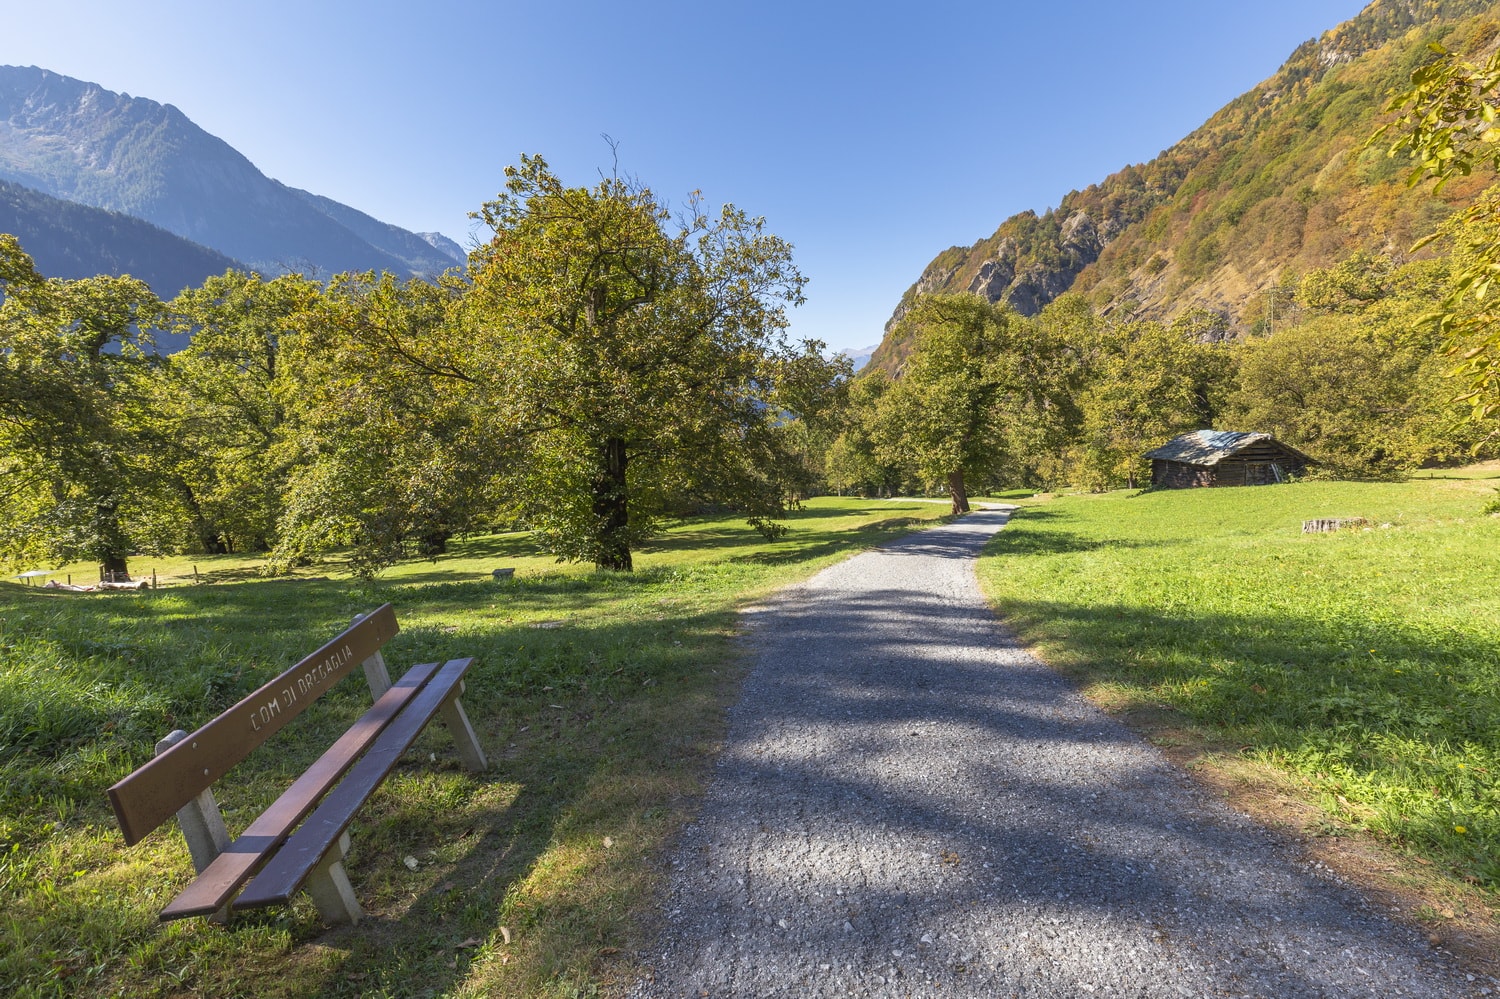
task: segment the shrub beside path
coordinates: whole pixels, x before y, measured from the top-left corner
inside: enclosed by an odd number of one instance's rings
[[[1174,997],[1466,997],[1494,994],[1500,983],[1470,975],[1359,892],[1300,859],[1293,845],[1224,807],[1016,644],[986,607],[973,572],[974,560],[1009,512],[991,509],[837,564],[755,612],[749,638],[755,659],[698,820],[686,829],[673,858],[660,942],[643,957],[649,974],[629,991],[637,999],[772,996]]]

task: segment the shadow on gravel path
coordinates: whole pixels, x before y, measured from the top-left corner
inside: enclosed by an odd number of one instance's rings
[[[1015,643],[986,607],[973,576],[973,560],[1009,512],[986,510],[833,566],[756,613],[750,638],[756,658],[698,822],[687,829],[672,862],[665,932],[632,996],[1067,996],[1440,997],[1484,995],[1495,983],[1472,982],[1337,878],[1301,864],[1287,844],[1207,797],[1152,749],[1096,709]]]

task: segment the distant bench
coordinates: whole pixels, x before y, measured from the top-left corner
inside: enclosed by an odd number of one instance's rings
[[[349,846],[347,829],[358,810],[434,716],[440,713],[466,769],[478,772],[488,764],[459,699],[472,658],[413,666],[393,685],[380,649],[399,631],[393,608],[388,604],[359,619],[347,630],[192,734],[176,730],[156,745],[157,756],[109,789],[109,796],[127,845],[134,845],[175,813],[198,875],[160,914],[162,921],[198,915],[227,917],[229,911],[287,903],[299,888],[305,887],[326,923],[356,923],[363,916],[342,863]],[[239,836],[231,839],[210,787],[356,667],[361,663],[375,703]]]

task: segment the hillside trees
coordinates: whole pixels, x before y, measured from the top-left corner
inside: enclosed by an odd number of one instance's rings
[[[712,219],[694,203],[677,226],[651,189],[613,175],[591,188],[566,187],[539,157],[524,157],[519,166],[507,168],[506,190],[476,214],[494,233],[471,257],[472,286],[464,308],[465,333],[476,359],[471,372],[484,399],[524,443],[509,476],[509,494],[548,547],[562,558],[591,560],[600,568],[630,570],[632,549],[651,532],[673,496],[728,502],[747,513],[754,524],[771,533],[790,493],[788,475],[795,466],[777,429],[787,415],[776,404],[777,361],[795,355],[784,339],[785,306],[800,303],[803,279],[791,262],[791,246],[765,231],[763,223],[728,205]]]
[[[171,331],[191,337],[189,345],[165,364],[158,406],[168,430],[164,437],[171,454],[168,478],[179,500],[194,548],[207,553],[267,549],[273,544],[290,467],[285,441],[288,431],[288,406],[297,394],[295,372],[283,357],[301,332],[321,294],[321,285],[297,274],[266,280],[255,274],[230,272],[207,279],[201,287],[185,291],[169,304]]]
[[[1440,334],[1424,317],[1438,298],[1450,268],[1441,262],[1421,261],[1394,268],[1389,260],[1357,255],[1330,269],[1308,273],[1297,292],[1305,314],[1302,322],[1266,336],[1251,337],[1234,348],[1238,387],[1230,401],[1231,420],[1241,427],[1270,432],[1312,455],[1337,474],[1359,477],[1396,475],[1428,463],[1454,460],[1481,441],[1488,430],[1484,420],[1461,425],[1441,386],[1446,368]]]
[[[1410,87],[1393,97],[1387,109],[1397,115],[1371,138],[1394,135],[1389,151],[1392,156],[1404,154],[1417,164],[1408,177],[1409,187],[1431,177],[1439,189],[1454,178],[1468,176],[1479,168],[1500,169],[1500,131],[1495,96],[1500,83],[1500,50],[1477,65],[1435,43],[1430,46],[1438,58],[1413,72]],[[1467,382],[1468,391],[1462,396],[1475,422],[1500,411],[1500,315],[1492,306],[1491,292],[1500,268],[1500,194],[1493,189],[1474,202],[1438,234],[1452,237],[1457,245],[1457,266],[1448,294],[1434,318],[1455,363],[1451,373]]]

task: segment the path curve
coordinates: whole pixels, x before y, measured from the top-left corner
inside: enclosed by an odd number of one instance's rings
[[[1204,794],[1156,751],[1103,714],[1017,644],[985,606],[973,570],[979,551],[1010,513],[982,511],[849,559],[784,592],[755,615],[748,636],[755,659],[697,821],[686,829],[672,859],[662,940],[644,959],[651,973],[629,993],[638,999],[771,996],[1179,997],[1487,996],[1497,983],[1473,979],[1336,877],[1300,861],[1290,845]]]

